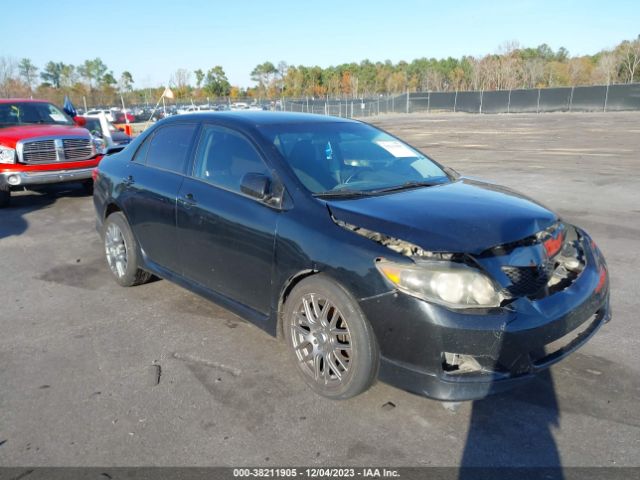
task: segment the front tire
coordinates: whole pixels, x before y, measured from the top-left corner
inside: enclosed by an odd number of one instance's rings
[[[107,263],[117,283],[124,287],[128,287],[142,284],[148,282],[152,275],[139,267],[138,251],[137,244],[126,219],[121,212],[115,212],[106,218],[103,230],[103,238]]]
[[[357,303],[343,287],[321,274],[306,278],[295,287],[287,299],[284,307],[283,322],[284,336],[298,370],[307,384],[317,393],[325,397],[336,400],[351,398],[367,390],[377,377],[379,362],[379,349],[371,327]]]

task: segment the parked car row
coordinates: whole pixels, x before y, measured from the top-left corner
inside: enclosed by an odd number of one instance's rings
[[[229,106],[226,104],[217,104],[211,105],[207,104],[201,105],[195,105],[191,105],[179,106],[176,110],[176,114],[182,114],[202,112],[218,111],[222,111],[229,110]]]
[[[79,115],[88,116],[95,116],[100,114],[104,114],[108,121],[116,124],[123,123],[136,123],[149,121],[151,116],[151,121],[156,121],[161,119],[170,114],[175,114],[175,109],[172,110],[173,106],[167,109],[167,115],[164,114],[164,109],[157,109],[154,113],[152,108],[148,107],[136,107],[128,108],[124,110],[120,108],[112,107],[110,108],[94,108],[90,109],[85,112],[81,107],[77,109]]]
[[[261,103],[255,102],[251,103],[241,102],[235,102],[230,105],[229,109],[234,111],[239,110],[250,110],[254,111],[259,110],[271,110],[271,107],[269,103]]]
[[[123,111],[119,109],[115,109],[97,109],[89,110],[83,115],[88,116],[96,116],[100,114],[103,114],[109,122],[117,123],[134,122],[136,121],[136,116],[131,113],[127,111]]]
[[[171,105],[165,105],[155,110],[149,107],[133,107],[124,111],[120,108],[113,107],[109,108],[97,108],[91,109],[85,112],[81,109],[78,109],[79,114],[89,116],[95,116],[100,114],[104,114],[109,122],[118,124],[127,122],[132,123],[152,121],[156,121],[174,115],[210,111],[243,110],[273,110],[273,104],[266,102],[255,102],[251,103],[241,102],[236,102],[232,103],[197,104]]]

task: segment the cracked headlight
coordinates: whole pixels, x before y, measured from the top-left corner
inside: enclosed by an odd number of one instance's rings
[[[16,163],[16,158],[15,149],[7,147],[0,145],[0,164],[11,164]]]
[[[440,304],[452,308],[477,308],[498,307],[503,298],[491,279],[478,270],[462,264],[443,261],[417,261],[413,264],[404,264],[392,262],[384,259],[376,262],[376,267],[395,287],[404,292],[427,301]]]

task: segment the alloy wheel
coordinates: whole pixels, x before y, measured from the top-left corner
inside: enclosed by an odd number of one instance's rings
[[[333,387],[341,385],[345,381],[352,362],[352,339],[346,319],[334,304],[329,299],[317,294],[311,293],[303,296],[296,308],[290,322],[291,340],[294,351],[302,371],[312,380],[323,387]]]
[[[123,277],[126,273],[128,256],[127,255],[127,246],[122,231],[114,222],[108,225],[105,234],[105,248],[107,261],[113,273],[119,278]]]

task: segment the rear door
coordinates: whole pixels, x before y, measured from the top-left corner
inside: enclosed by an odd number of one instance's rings
[[[127,175],[124,180],[126,190],[121,195],[124,210],[145,257],[155,263],[176,273],[180,272],[176,234],[176,201],[179,188],[183,181],[197,126],[193,123],[177,124],[173,123],[160,128],[142,144],[127,168]]]
[[[180,188],[177,209],[178,238],[184,276],[212,290],[263,313],[268,313],[270,305],[275,232],[280,211],[242,193],[240,189],[241,179],[248,173],[256,173],[273,176],[260,154],[246,137],[235,131],[218,125],[204,124],[200,132],[192,175],[186,177]]]

